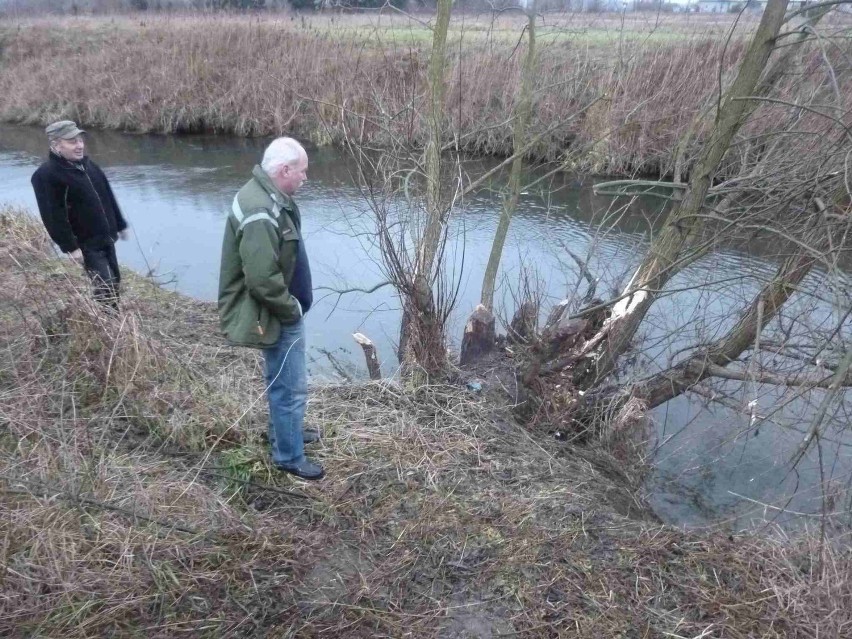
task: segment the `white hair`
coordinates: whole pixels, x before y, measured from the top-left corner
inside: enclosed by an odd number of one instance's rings
[[[274,140],[265,150],[261,163],[261,168],[269,175],[273,174],[278,167],[286,165],[292,166],[299,161],[302,157],[307,155],[304,149],[298,141],[288,137],[282,137]]]

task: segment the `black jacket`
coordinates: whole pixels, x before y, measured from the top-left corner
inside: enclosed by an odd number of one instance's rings
[[[79,163],[73,163],[51,152],[48,160],[38,168],[31,178],[42,220],[52,240],[66,253],[72,252],[83,246],[96,246],[108,241],[116,241],[118,232],[127,227],[106,176],[98,166],[86,157]]]

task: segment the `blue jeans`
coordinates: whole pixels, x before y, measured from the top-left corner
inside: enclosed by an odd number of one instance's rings
[[[269,429],[268,434],[273,462],[278,465],[287,465],[300,463],[305,459],[303,435],[302,431],[307,399],[307,381],[305,335],[303,319],[294,324],[281,326],[281,334],[277,344],[264,350],[266,383],[269,406]]]

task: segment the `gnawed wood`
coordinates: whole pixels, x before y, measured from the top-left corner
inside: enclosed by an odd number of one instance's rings
[[[465,365],[474,363],[493,351],[496,343],[495,317],[484,305],[478,304],[465,325],[461,347],[460,364]]]
[[[529,343],[536,334],[538,309],[537,305],[531,301],[526,301],[519,307],[510,323],[508,330],[508,340],[514,343]]]
[[[368,372],[371,380],[378,380],[382,378],[379,361],[378,361],[376,349],[372,341],[366,336],[360,333],[356,333],[352,336],[358,344],[362,347],[365,356]]]
[[[551,309],[545,324],[544,332],[547,333],[553,329],[563,317],[571,301],[571,300],[567,298],[554,305]]]

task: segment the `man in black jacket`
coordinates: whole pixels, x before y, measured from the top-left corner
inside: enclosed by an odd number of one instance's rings
[[[114,308],[118,306],[120,275],[114,244],[117,238],[127,239],[127,223],[123,217],[107,178],[99,167],[85,155],[84,133],[73,121],[63,120],[49,125],[46,130],[50,146],[49,159],[36,170],[31,179],[42,220],[49,235],[61,250],[83,266],[93,281],[95,299]]]

